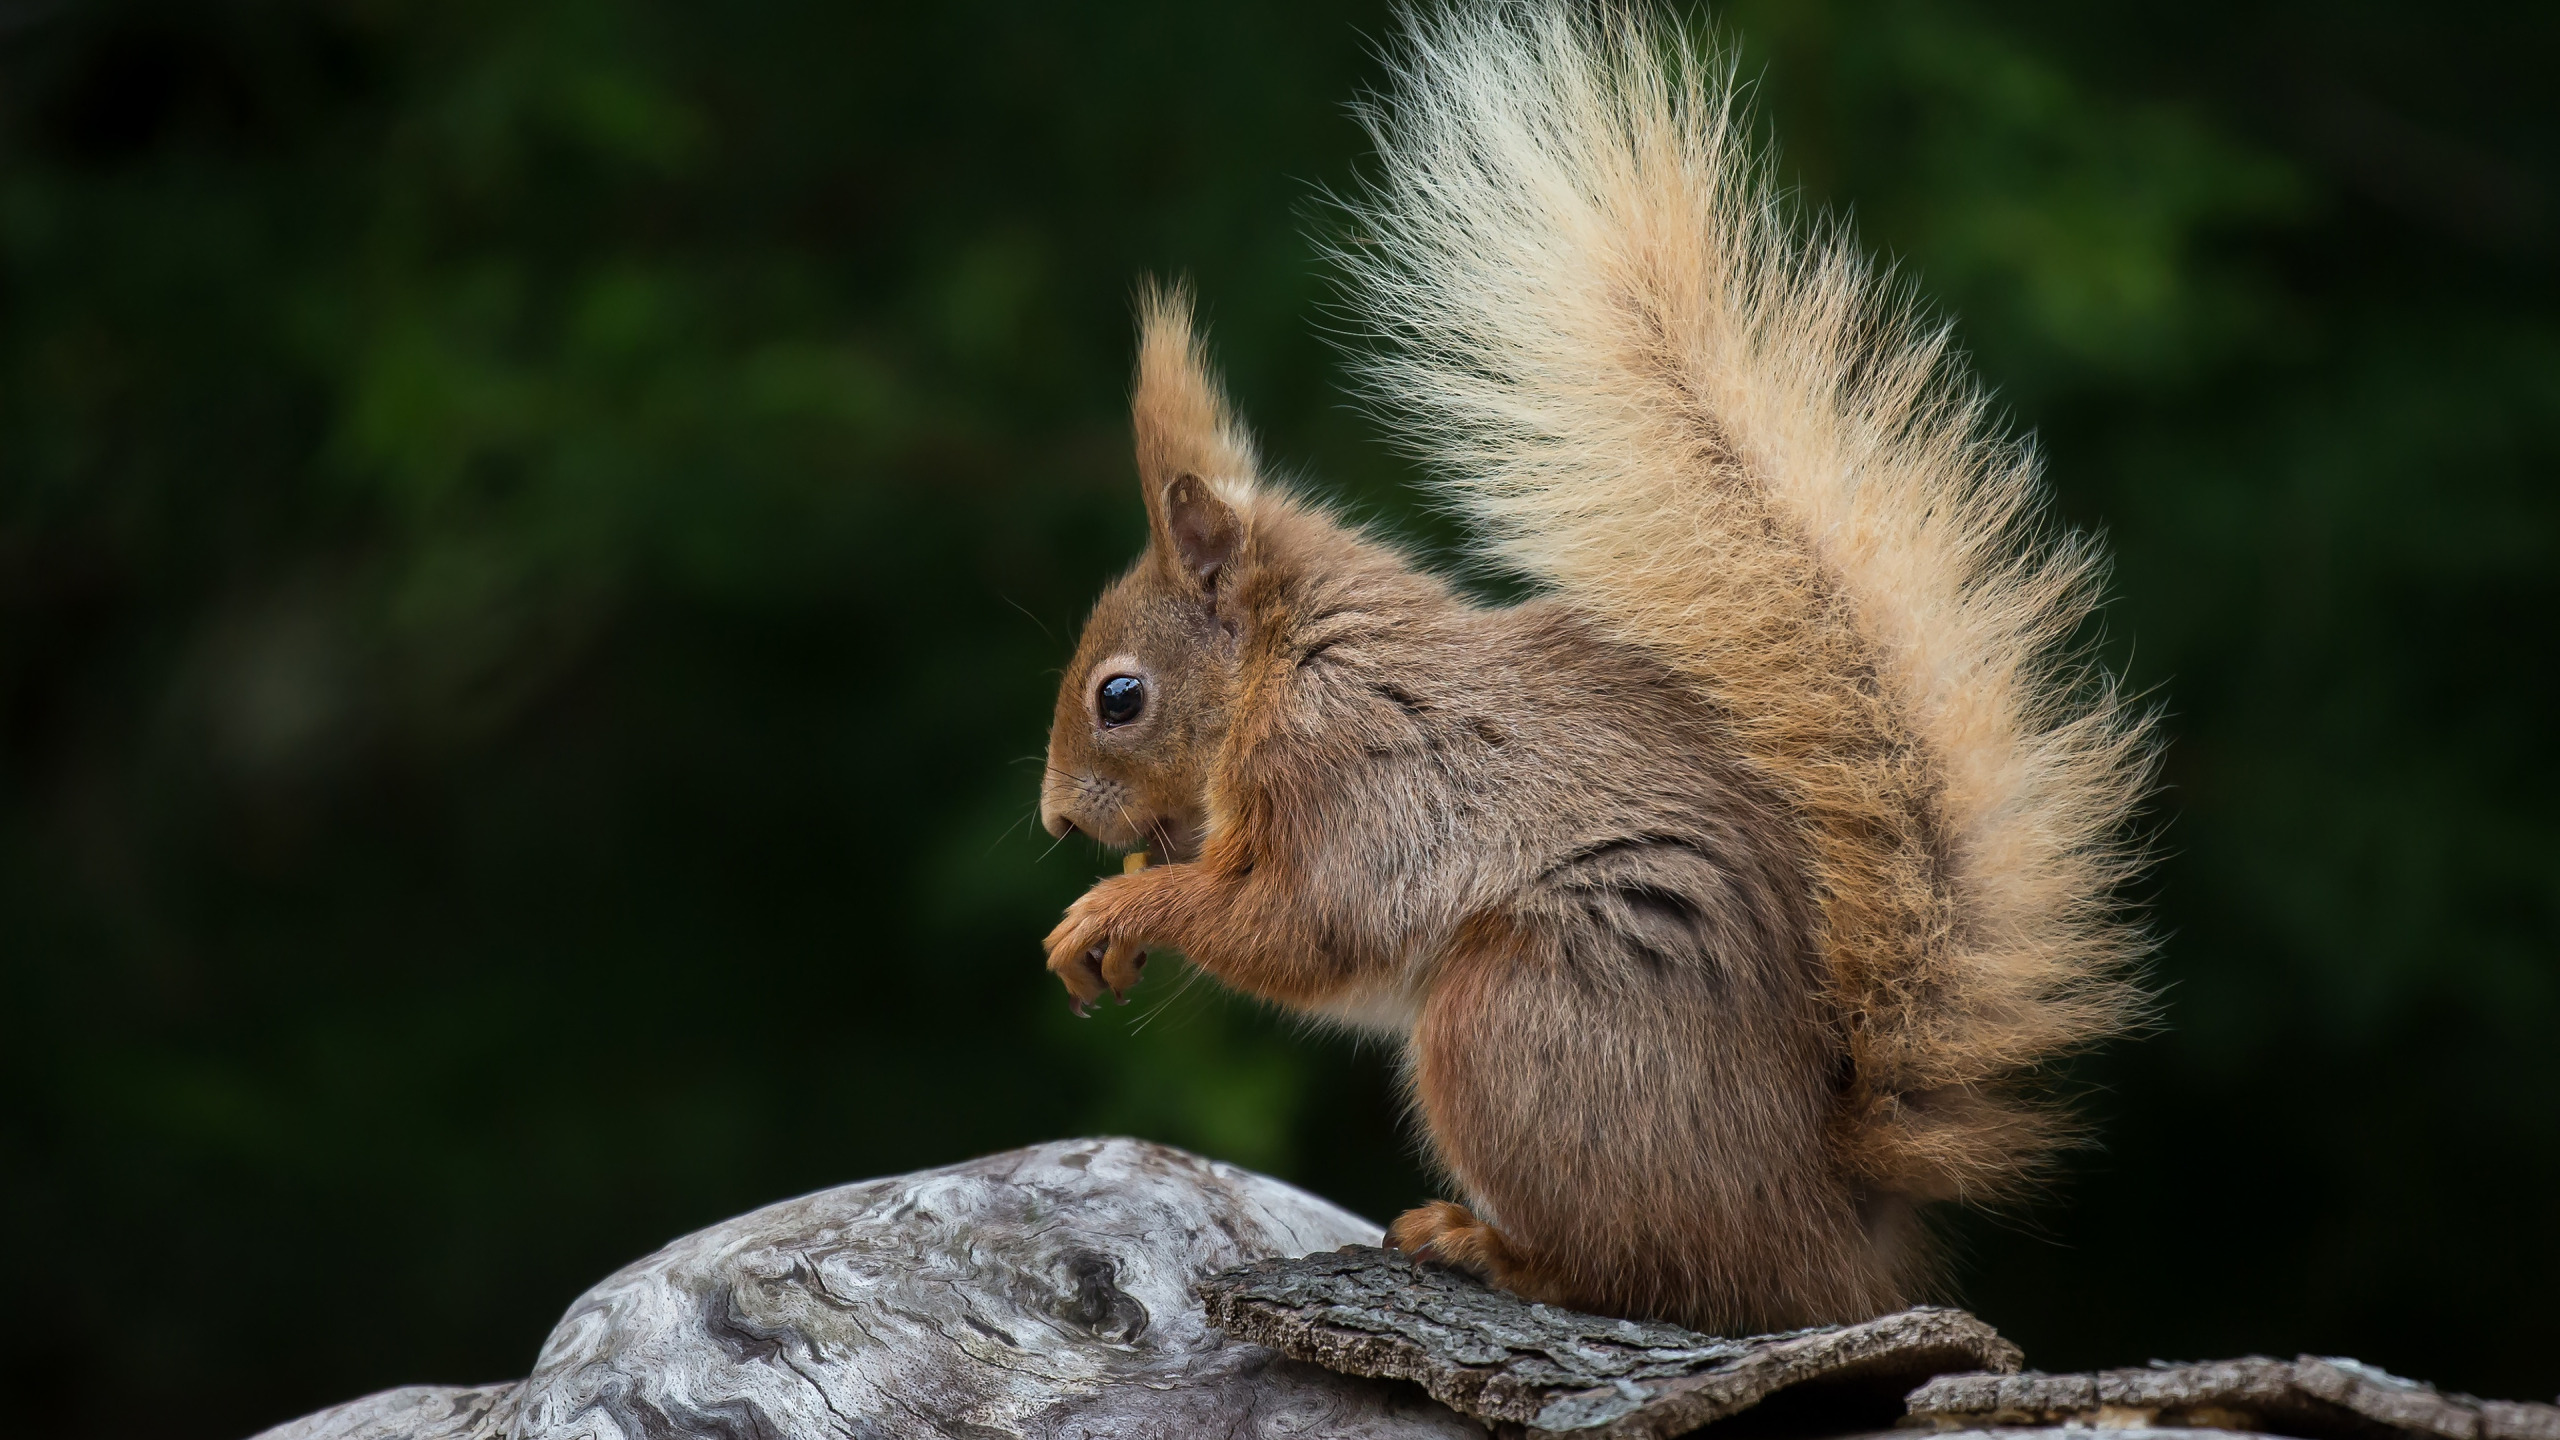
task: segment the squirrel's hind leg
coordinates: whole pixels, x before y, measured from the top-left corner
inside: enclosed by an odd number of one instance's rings
[[[1808,993],[1789,957],[1712,930],[1711,903],[1701,899],[1695,939],[1609,925],[1623,886],[1509,914],[1485,914],[1461,927],[1436,970],[1411,1042],[1415,1106],[1449,1175],[1495,1223],[1453,1205],[1426,1207],[1397,1221],[1398,1246],[1476,1273],[1524,1298],[1605,1314],[1671,1320],[1718,1333],[1750,1334],[1881,1313],[1894,1297],[1876,1279],[1854,1204],[1825,1151],[1829,1072]]]

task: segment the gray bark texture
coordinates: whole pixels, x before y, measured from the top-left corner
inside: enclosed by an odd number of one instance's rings
[[[1526,1302],[1462,1276],[1369,1246],[1327,1254],[1265,1260],[1203,1281],[1198,1287],[1212,1322],[1232,1335],[1349,1374],[1407,1379],[1462,1413],[1528,1436],[1578,1440],[1662,1440],[1786,1395],[1788,1428],[1847,1433],[1898,1418],[1905,1393],[1925,1379],[1953,1370],[2015,1370],[2020,1352],[1984,1323],[1961,1311],[1921,1307],[1860,1324],[1741,1339],[1717,1338],[1665,1324],[1605,1318]]]
[[[1140,1440],[1467,1440],[1658,1440],[1734,1416],[1714,1433],[1842,1437],[1902,1424],[1901,1440],[2065,1440],[2200,1440],[2225,1429],[2333,1440],[2560,1440],[2560,1408],[2447,1394],[2346,1360],[2244,1360],[2071,1375],[2017,1374],[2018,1350],[1962,1311],[1917,1309],[1850,1326],[1736,1340],[1539,1306],[1378,1248],[1375,1225],[1275,1180],[1146,1142],[1109,1139],[1056,1142],[918,1174],[844,1186],[762,1209],[679,1240],[596,1285],[572,1306],[520,1382],[389,1390],[274,1428],[258,1440]]]
[[[1090,1140],[1047,1144],[930,1172],[845,1186],[759,1210],[677,1241],[598,1284],[572,1306],[520,1383],[390,1390],[271,1429],[259,1440],[829,1440],[1194,1437],[1461,1440],[1485,1431],[1409,1387],[1334,1373],[1222,1335],[1207,1324],[1191,1287],[1207,1274],[1254,1260],[1378,1240],[1375,1225],[1275,1180],[1142,1141]]]
[[[2082,1424],[2111,1429],[2137,1425],[2189,1425],[2260,1431],[2319,1440],[2560,1440],[2560,1406],[2489,1400],[2449,1393],[2346,1359],[2303,1356],[2291,1362],[2259,1357],[2206,1363],[2172,1364],[2075,1374],[1972,1374],[1940,1376],[1909,1396],[1909,1412],[1949,1430],[1988,1425]]]

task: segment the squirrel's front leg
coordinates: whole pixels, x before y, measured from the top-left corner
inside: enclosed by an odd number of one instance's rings
[[[1138,981],[1149,947],[1175,949],[1231,986],[1284,1004],[1305,1005],[1318,1002],[1349,979],[1348,962],[1317,941],[1315,928],[1291,898],[1291,887],[1264,873],[1243,873],[1210,860],[1157,866],[1100,881],[1073,904],[1045,942],[1049,967],[1067,987],[1079,1016],[1107,990],[1120,997]]]
[[[1142,977],[1149,945],[1173,943],[1166,924],[1180,910],[1185,873],[1196,868],[1189,865],[1157,866],[1100,881],[1074,902],[1046,939],[1047,968],[1058,976],[1071,995],[1071,1006],[1080,1018],[1106,989],[1121,1003]]]

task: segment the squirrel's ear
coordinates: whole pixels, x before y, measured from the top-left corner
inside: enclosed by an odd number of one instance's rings
[[[1205,592],[1214,591],[1218,577],[1242,541],[1242,525],[1233,508],[1223,501],[1198,476],[1187,473],[1177,477],[1165,490],[1163,507],[1168,554],[1185,575]]]
[[[1132,408],[1138,466],[1155,550],[1180,574],[1205,590],[1212,586],[1240,548],[1245,528],[1237,497],[1249,496],[1258,468],[1251,439],[1230,410],[1193,329],[1189,294],[1183,286],[1150,283],[1140,293],[1140,346]]]

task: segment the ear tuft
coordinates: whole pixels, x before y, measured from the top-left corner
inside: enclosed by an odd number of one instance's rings
[[[1166,489],[1163,506],[1171,552],[1181,569],[1205,592],[1214,592],[1218,577],[1242,541],[1242,526],[1234,510],[1194,473],[1179,475]]]
[[[1248,504],[1259,469],[1251,438],[1229,407],[1193,327],[1191,298],[1184,285],[1150,282],[1139,296],[1140,346],[1132,408],[1137,460],[1155,548],[1194,582],[1208,589],[1241,546],[1244,522],[1236,507]]]

